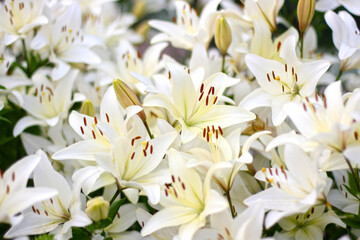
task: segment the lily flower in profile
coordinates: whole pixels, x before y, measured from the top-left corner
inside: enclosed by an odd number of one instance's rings
[[[49,188],[45,188],[42,186],[38,186],[34,188],[28,188],[26,187],[29,177],[40,162],[40,158],[39,154],[28,156],[18,161],[3,173],[0,169],[0,222],[7,223],[16,224],[22,219],[23,215],[18,215],[22,211],[34,204],[50,198],[57,194],[56,190]]]
[[[283,104],[290,102],[300,102],[300,100],[313,94],[314,94],[317,83],[322,75],[326,72],[330,65],[329,61],[322,60],[303,63],[299,61],[296,55],[296,40],[294,36],[289,36],[284,42],[280,52],[280,57],[283,58],[285,63],[281,63],[274,60],[265,59],[259,56],[252,54],[248,54],[245,58],[246,63],[251,72],[255,75],[256,79],[260,86],[261,87],[255,90],[245,97],[239,105],[249,110],[259,107],[271,106],[272,110],[272,120],[275,126],[279,125],[286,119],[287,115],[283,108]]]
[[[183,144],[193,139],[198,135],[202,135],[204,129],[208,127],[215,128],[221,132],[223,128],[255,119],[255,114],[236,106],[222,105],[218,104],[222,97],[223,92],[231,80],[224,73],[218,73],[214,74],[201,83],[200,88],[196,90],[193,81],[189,75],[189,71],[180,66],[168,63],[169,73],[169,77],[173,80],[172,99],[162,94],[158,94],[152,95],[145,99],[143,106],[160,107],[167,109],[170,113],[181,125],[181,137]]]

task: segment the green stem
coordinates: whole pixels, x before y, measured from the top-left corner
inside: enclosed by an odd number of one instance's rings
[[[345,160],[347,163],[354,178],[355,182],[358,192],[360,192],[360,184],[359,177],[357,173],[355,173],[354,169],[351,164],[349,160],[346,157]]]
[[[301,32],[300,37],[301,38],[300,41],[301,41],[300,44],[300,57],[303,58],[303,52],[304,38],[304,34],[305,33]]]
[[[144,121],[144,124],[147,131],[151,139],[154,139],[154,137],[151,132],[149,127],[146,121]]]
[[[25,60],[27,64],[27,66],[25,74],[26,74],[29,79],[31,76],[30,71],[29,73],[30,65],[28,55],[26,47],[26,44],[24,39],[22,39],[22,44],[24,55]]]
[[[120,193],[120,192],[119,188],[115,193],[111,200],[110,201],[110,206],[112,204]]]
[[[336,81],[338,81],[342,75],[343,71],[340,69],[338,74],[336,78]]]
[[[222,72],[225,73],[226,73],[225,70],[225,56],[227,55],[223,54],[222,59]]]
[[[230,194],[230,190],[228,191],[226,191],[226,196],[228,201],[232,216],[234,218],[236,217],[236,213],[233,205],[232,202]]]

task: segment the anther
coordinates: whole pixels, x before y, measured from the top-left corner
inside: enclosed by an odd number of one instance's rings
[[[277,45],[277,52],[279,52],[281,46],[281,42],[280,41]]]
[[[92,130],[92,134],[94,139],[96,139],[96,136],[94,130]]]
[[[172,17],[172,21],[175,23],[176,23],[176,19],[173,15]]]
[[[147,155],[147,153],[145,149],[143,151],[144,156],[146,157]]]
[[[97,124],[98,123],[97,118],[95,115],[94,120],[95,124]]]
[[[273,79],[275,79],[275,74],[273,70],[272,73]]]
[[[270,82],[271,80],[269,74],[267,74],[268,81]]]
[[[204,94],[204,92],[202,92],[200,96],[198,101],[200,101],[202,98]]]
[[[133,160],[135,155],[135,152],[133,152],[133,154],[131,156],[131,160]]]
[[[175,176],[173,175],[170,177],[172,178],[172,182],[175,183]]]
[[[84,136],[84,131],[81,125],[80,127],[81,132]]]
[[[36,211],[33,205],[32,208],[32,209],[35,214],[36,212]]]
[[[355,140],[358,140],[358,134],[356,130],[354,133]]]
[[[287,72],[287,64],[285,64],[285,72]]]
[[[294,67],[292,67],[292,75],[294,75]]]
[[[85,126],[87,126],[86,116],[85,118],[84,116],[83,121]]]
[[[105,113],[105,114],[108,124],[110,121],[109,117],[107,113]]]
[[[221,135],[223,135],[223,132],[221,127],[219,125],[218,128]]]
[[[154,153],[153,152],[153,145],[151,145],[150,148],[150,154]]]
[[[12,181],[15,181],[15,172],[13,172],[12,175]]]
[[[298,80],[297,73],[295,73],[295,80],[297,83]]]
[[[204,83],[202,83],[200,89],[200,93],[202,93],[204,89]]]

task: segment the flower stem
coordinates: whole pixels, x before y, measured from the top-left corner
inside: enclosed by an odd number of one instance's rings
[[[235,218],[237,214],[236,214],[234,206],[233,206],[230,194],[230,190],[229,190],[225,192],[226,194],[226,195],[229,205],[231,212],[233,218]]]
[[[342,75],[343,71],[340,69],[335,81],[339,80]]]
[[[359,177],[357,173],[355,173],[354,169],[351,164],[349,160],[346,157],[345,160],[347,163],[354,178],[357,189],[360,194],[360,186],[359,181],[360,183]]]
[[[303,58],[303,52],[304,38],[304,34],[305,33],[301,32],[300,41],[300,57]]]
[[[146,121],[143,121],[146,129],[151,139],[154,139],[154,137],[151,132],[149,127]]]
[[[225,54],[223,54],[222,59],[222,72],[225,73],[226,73],[225,70]]]
[[[110,201],[110,206],[112,204],[120,193],[120,191],[118,188],[114,195]]]

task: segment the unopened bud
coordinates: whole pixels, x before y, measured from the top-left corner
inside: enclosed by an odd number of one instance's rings
[[[144,16],[146,8],[146,1],[142,0],[136,0],[135,4],[133,6],[132,10],[132,14],[138,18],[139,19]]]
[[[119,103],[125,109],[130,106],[132,106],[136,105],[142,107],[142,106],[138,98],[134,92],[122,81],[118,79],[114,79],[113,82],[114,90]],[[143,110],[138,113],[138,115],[145,124],[146,121],[146,116],[144,110]]]
[[[297,13],[299,25],[299,29],[301,33],[305,32],[305,31],[310,24],[314,15],[315,9],[315,5],[316,1],[314,0],[299,0],[297,8]]]
[[[101,197],[96,197],[88,201],[86,205],[87,206],[85,211],[88,216],[89,217],[94,221],[96,222],[107,218],[108,217],[109,207],[110,205],[109,201],[104,200],[104,198],[100,196]]]
[[[143,21],[145,22],[142,22],[136,27],[135,32],[145,38],[147,35],[149,31],[150,27],[147,21]]]
[[[225,19],[224,17],[220,17],[217,21],[215,27],[215,43],[217,47],[223,55],[225,55],[232,41],[232,38],[231,29],[228,23]]]
[[[93,117],[94,117],[96,113],[95,108],[91,101],[89,100],[85,100],[82,105],[80,109],[80,113]]]

